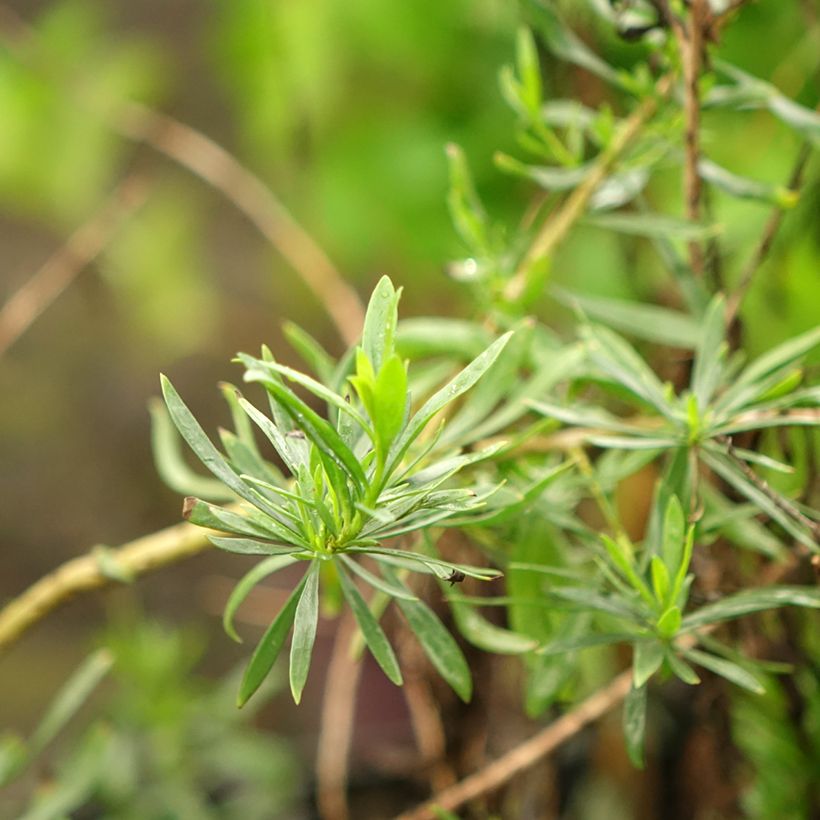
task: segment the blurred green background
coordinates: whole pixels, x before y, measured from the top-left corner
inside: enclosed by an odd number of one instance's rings
[[[298,277],[229,201],[168,159],[117,134],[112,124],[123,101],[136,100],[194,127],[226,147],[274,191],[364,297],[383,272],[405,287],[403,315],[469,313],[468,295],[446,275],[447,262],[464,254],[447,217],[445,143],[463,146],[489,212],[513,228],[533,192],[493,168],[494,151],[516,152],[513,117],[498,91],[497,70],[512,59],[520,11],[511,0],[391,3],[368,0],[274,0],[97,2],[19,0],[0,6],[0,305],[10,298],[126,178],[143,183],[146,201],[115,230],[106,248],[0,358],[0,598],[11,597],[57,564],[98,544],[116,545],[180,520],[180,498],[158,482],[150,452],[147,401],[158,392],[158,372],[167,372],[208,430],[225,419],[215,383],[237,377],[231,355],[267,343],[288,362],[280,327],[285,319],[296,321],[338,354],[344,349],[318,302]],[[232,561],[212,554],[71,605],[34,630],[0,660],[0,727],[28,729],[57,684],[76,663],[108,616],[146,611],[211,636],[205,671],[223,674],[246,654],[221,635],[218,614],[237,569]],[[820,186],[811,179],[744,306],[744,330],[753,354],[817,322],[820,305]],[[762,0],[747,7],[724,36],[720,54],[811,107],[817,104],[820,31],[815,3]],[[554,265],[558,282],[591,294],[669,301],[668,286],[648,246],[585,227],[565,245]],[[778,184],[785,182],[800,140],[767,113],[704,113],[705,153],[735,172]],[[770,212],[764,205],[715,197],[710,208],[725,228],[723,275],[733,282]],[[630,66],[645,55],[644,46],[621,41],[582,3],[562,3],[577,30],[615,65]],[[590,74],[544,57],[547,90],[596,105],[611,92]],[[320,679],[298,713],[283,700],[267,719],[290,735],[309,761],[315,739]],[[400,695],[373,678],[383,703],[362,735],[377,744],[410,743]],[[679,168],[672,165],[647,193],[656,209],[680,214]],[[257,627],[276,604],[259,601]],[[556,306],[546,300],[539,306],[548,322]],[[643,816],[626,800],[623,816]]]

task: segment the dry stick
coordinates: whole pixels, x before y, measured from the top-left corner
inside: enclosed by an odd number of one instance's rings
[[[698,222],[701,215],[701,180],[698,166],[700,157],[699,137],[700,125],[700,103],[698,86],[703,48],[703,29],[707,19],[706,0],[692,0],[687,26],[677,25],[673,26],[678,42],[682,61],[684,88],[685,147],[684,180],[685,207],[687,218],[693,222]],[[690,266],[695,276],[704,276],[704,256],[702,247],[696,239],[688,244]]]
[[[433,800],[399,816],[396,820],[435,820],[436,815],[434,807],[452,811],[464,804],[496,789],[518,774],[534,765],[564,742],[617,706],[628,694],[632,680],[632,670],[620,673],[609,685],[599,690],[563,716],[483,769],[436,795]]]
[[[649,97],[625,120],[612,140],[595,162],[589,173],[558,210],[553,212],[541,228],[504,291],[505,298],[509,301],[515,301],[521,297],[528,285],[532,270],[537,263],[551,254],[567,235],[574,224],[582,217],[590,198],[610,171],[613,165],[638,135],[642,127],[657,109],[659,100],[665,97],[671,90],[673,79],[671,75],[665,75],[657,83],[655,96]]]
[[[148,144],[202,179],[219,191],[246,216],[269,242],[278,250],[305,282],[325,309],[345,343],[350,346],[358,340],[364,317],[363,307],[356,292],[343,278],[325,252],[295,219],[264,183],[221,146],[200,132],[168,116],[160,114],[140,104],[128,103],[116,110],[110,121],[111,126],[120,134],[134,141]]]
[[[726,314],[726,324],[730,329],[737,318],[740,306],[748,291],[757,272],[768,256],[781,225],[784,217],[784,209],[778,206],[772,212],[766,224],[759,242],[741,275],[737,285],[733,290],[727,301]],[[803,180],[803,175],[812,150],[808,144],[804,144],[801,149],[791,173],[787,185],[789,189],[795,191],[800,188]]]
[[[353,735],[356,698],[362,665],[351,653],[351,641],[356,631],[356,623],[352,613],[346,612],[338,626],[331,657],[326,676],[316,763],[318,808],[323,820],[347,820],[350,815],[347,799],[347,787],[349,767],[349,754]]]
[[[105,550],[98,548],[84,555],[70,560],[39,580],[0,610],[0,652],[6,649],[23,633],[57,607],[78,594],[138,576],[197,554],[212,547],[206,536],[214,532],[186,523],[182,523],[132,541],[117,549]]]
[[[221,193],[250,220],[259,231],[282,255],[305,282],[329,315],[344,342],[350,346],[358,340],[364,317],[364,309],[355,290],[347,284],[326,253],[295,219],[268,187],[224,148],[197,130],[137,103],[124,103],[111,114],[107,121],[114,131],[131,140],[147,144],[201,178]],[[0,4],[0,32],[5,44],[21,59],[28,58],[25,46],[33,41],[37,34],[14,11]]]
[[[148,186],[145,180],[133,175],[122,182],[99,210],[95,213],[49,258],[47,262],[16,291],[0,309],[0,357],[8,350],[73,281],[85,267],[93,261],[107,246],[123,221],[143,204],[147,196]]]

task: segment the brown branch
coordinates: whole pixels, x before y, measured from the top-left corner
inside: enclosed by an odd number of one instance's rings
[[[282,255],[305,282],[331,318],[340,336],[347,345],[353,345],[359,338],[364,317],[363,307],[356,292],[344,279],[325,252],[297,221],[264,183],[221,146],[200,132],[166,115],[160,114],[140,104],[128,103],[118,108],[111,117],[110,124],[117,132],[131,140],[147,144],[184,167],[224,195]]]
[[[785,212],[783,207],[778,206],[772,212],[767,221],[759,242],[746,265],[737,284],[727,300],[726,315],[727,328],[731,328],[737,319],[740,307],[747,293],[758,270],[767,259],[783,221]],[[811,149],[808,144],[804,144],[801,149],[790,174],[787,186],[789,190],[796,191],[801,187],[806,166],[811,155]]]
[[[52,611],[78,594],[138,576],[195,555],[211,547],[206,535],[212,532],[186,523],[182,523],[132,541],[116,549],[97,548],[86,554],[70,560],[39,580],[0,610],[0,652],[6,649],[28,629],[41,620]]]
[[[703,34],[708,18],[707,0],[692,0],[686,27],[678,25],[674,27],[681,55],[684,85],[685,152],[684,179],[685,213],[690,221],[699,222],[701,215],[701,180],[699,171],[700,147],[699,141],[700,119],[699,81],[704,44]],[[695,276],[704,276],[704,252],[698,241],[693,240],[688,244],[690,265]]]
[[[507,284],[503,295],[509,301],[517,301],[527,289],[534,267],[542,260],[550,255],[565,238],[573,226],[583,215],[590,198],[609,173],[614,164],[633,142],[646,122],[656,112],[660,100],[666,97],[671,90],[673,79],[671,75],[666,75],[657,82],[655,95],[646,98],[634,112],[623,122],[610,143],[601,153],[585,178],[556,211],[552,212],[539,231],[520,263],[514,276]]]
[[[399,816],[396,820],[436,820],[435,808],[453,811],[467,802],[495,790],[515,776],[533,766],[567,740],[617,706],[628,694],[632,679],[632,670],[621,673],[609,684],[596,692],[580,704],[527,740],[481,770],[439,793],[430,801]]]
[[[148,186],[145,180],[136,176],[131,176],[121,183],[101,208],[88,219],[7,301],[0,309],[0,357],[4,354],[75,279],[109,244],[122,222],[143,204],[147,196]]]
[[[307,285],[328,314],[345,343],[350,346],[358,340],[363,323],[364,309],[356,292],[344,279],[326,253],[265,184],[224,148],[197,130],[137,103],[124,103],[104,116],[114,131],[131,140],[149,145],[205,181],[227,198],[258,230],[287,261]],[[36,44],[36,32],[8,7],[0,4],[0,35],[9,49],[19,59],[35,63],[35,55],[29,47]],[[78,93],[78,103],[88,105]]]
[[[354,657],[351,652],[351,641],[356,632],[356,621],[348,610],[339,622],[326,677],[316,763],[317,787],[317,800],[320,814],[323,820],[347,820],[350,816],[347,798],[347,788],[349,765],[349,755],[353,736],[356,698],[362,665],[361,660]]]

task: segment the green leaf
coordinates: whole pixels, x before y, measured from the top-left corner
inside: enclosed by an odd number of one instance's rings
[[[811,535],[764,492],[744,474],[742,470],[726,455],[722,453],[717,453],[707,448],[701,448],[701,459],[715,472],[763,511],[767,515],[778,523],[792,536],[813,551],[817,552],[818,546]]]
[[[556,655],[583,649],[635,640],[636,636],[634,633],[618,632],[619,633],[586,634],[571,638],[555,640],[537,649],[537,654],[546,655]]]
[[[411,629],[419,641],[425,654],[436,669],[464,702],[469,702],[472,695],[472,680],[469,666],[458,644],[433,611],[423,602],[417,599],[411,600],[405,596],[396,598],[396,602]],[[392,585],[402,587],[408,592],[396,574],[386,567],[383,572]]]
[[[534,0],[528,0],[526,7],[531,14],[550,51],[561,59],[579,66],[609,82],[620,87],[624,87],[624,83],[618,72],[594,53],[575,33],[571,31],[552,7]]]
[[[306,574],[304,587],[298,601],[295,611],[293,640],[291,645],[289,674],[291,690],[295,703],[299,704],[310,666],[312,651],[317,631],[318,615],[319,563],[314,561]]]
[[[394,348],[398,306],[401,290],[396,290],[388,276],[383,276],[376,285],[369,300],[365,318],[362,339],[362,348],[372,363],[375,373],[378,374],[384,361],[393,354]]]
[[[620,544],[605,534],[601,534],[601,539],[611,560],[623,577],[630,585],[643,599],[650,606],[654,606],[654,599],[644,580],[640,577],[636,571],[631,558]]]
[[[285,322],[283,326],[283,333],[292,346],[306,363],[313,371],[321,382],[328,386],[332,383],[335,367],[335,363],[331,357],[317,341],[301,327],[291,322]]]
[[[252,493],[231,468],[206,435],[167,377],[161,375],[162,392],[171,417],[180,433],[203,464],[229,488],[238,495],[258,507],[266,511],[270,510],[270,505],[260,503],[260,499]]]
[[[435,317],[420,317],[401,320],[398,326],[396,338],[397,352],[403,357],[415,360],[432,356],[441,356],[454,357],[459,360],[468,361],[476,357],[492,343],[492,337],[487,329],[476,323],[458,319]]]
[[[433,417],[447,405],[472,387],[491,366],[510,339],[512,331],[503,335],[466,367],[453,379],[430,398],[412,418],[391,449],[391,459],[387,472],[388,476],[396,469],[413,441],[418,437]]]
[[[367,484],[367,479],[358,460],[331,425],[282,384],[275,381],[269,381],[264,383],[265,389],[272,393],[281,404],[299,429],[325,454],[339,463],[353,480],[362,494]]]
[[[653,406],[662,414],[674,420],[675,413],[668,400],[662,384],[656,375],[643,359],[622,337],[604,327],[595,325],[588,325],[581,328],[582,335],[587,342],[590,358],[595,365],[622,386]]]
[[[376,379],[374,395],[374,406],[375,416],[373,420],[377,435],[380,441],[381,451],[386,454],[391,444],[404,425],[405,414],[408,403],[407,386],[407,375],[404,363],[398,355],[394,354],[384,361]]]
[[[675,636],[678,632],[680,628],[682,620],[681,609],[677,606],[673,605],[667,609],[657,621],[657,630],[660,636],[665,639],[669,639]]]
[[[53,700],[32,734],[29,744],[29,751],[32,756],[40,753],[64,727],[83,705],[100,682],[110,670],[113,664],[113,657],[107,649],[101,649],[92,653],[65,682]]]
[[[220,549],[237,554],[278,556],[289,555],[299,551],[302,547],[280,545],[254,539],[213,536],[208,536],[208,540]]]
[[[244,378],[245,382],[259,382],[266,386],[270,381],[270,373],[272,372],[300,385],[339,411],[348,415],[364,430],[370,429],[367,421],[358,410],[337,393],[314,379],[296,370],[273,361],[263,361],[240,353],[238,357],[247,369]]]
[[[427,572],[445,580],[455,571],[461,572],[468,576],[479,580],[488,581],[501,577],[502,573],[498,570],[490,568],[483,568],[449,562],[423,554],[403,550],[374,547],[349,547],[345,551],[349,553],[367,554],[384,563],[391,563],[395,565],[406,566],[408,562],[428,568]],[[425,571],[419,568],[414,567],[414,571]]]
[[[629,235],[653,238],[666,238],[684,241],[696,241],[714,238],[722,233],[722,226],[715,224],[709,225],[665,216],[636,213],[622,213],[609,213],[589,214],[582,219],[582,224]]]
[[[820,343],[820,325],[783,343],[761,356],[744,369],[735,381],[726,391],[717,404],[717,410],[726,413],[731,413],[753,401],[764,392],[760,386],[767,377],[794,364],[803,356]]]
[[[660,604],[664,604],[669,600],[670,586],[670,581],[669,572],[665,563],[659,556],[653,556],[650,564],[653,587],[656,599]]]
[[[705,158],[701,158],[698,163],[698,170],[701,178],[725,193],[736,198],[760,201],[782,208],[794,207],[799,199],[799,195],[797,191],[790,190],[780,185],[775,185],[737,175]]]
[[[294,620],[297,607],[309,577],[316,577],[314,564],[302,578],[257,645],[245,670],[237,698],[237,706],[241,708],[260,686],[272,667],[283,647]]]
[[[747,690],[757,694],[764,694],[765,688],[762,683],[751,673],[736,663],[696,649],[691,649],[684,652],[685,657],[694,663],[703,667]]]
[[[296,559],[289,556],[275,555],[262,561],[253,568],[238,581],[227,601],[223,614],[223,629],[235,642],[242,643],[242,639],[236,631],[233,623],[235,614],[250,592],[259,582],[273,573],[294,563]]]
[[[446,147],[450,181],[447,202],[452,221],[461,239],[471,252],[483,256],[488,256],[491,252],[486,214],[474,186],[468,163],[460,146],[450,142]]]
[[[725,301],[719,293],[711,301],[706,312],[696,351],[691,385],[691,389],[696,399],[699,412],[704,413],[721,381],[724,367],[727,345],[725,341]]]
[[[695,348],[700,331],[698,322],[688,314],[654,305],[617,299],[587,296],[553,287],[552,292],[560,301],[569,306],[578,305],[586,315],[611,327],[620,332],[652,342],[688,349]]]
[[[418,597],[409,592],[404,585],[400,585],[392,584],[367,570],[357,562],[342,554],[340,558],[348,568],[360,577],[367,583],[392,598],[399,598],[411,601],[417,601]],[[386,573],[383,565],[382,573],[386,575]]]
[[[666,567],[670,578],[675,578],[679,571],[684,553],[684,545],[686,534],[684,512],[677,495],[670,495],[665,511],[661,549],[661,556]]]
[[[644,769],[644,743],[646,723],[647,689],[645,685],[638,687],[632,686],[625,699],[624,703],[622,723],[625,741],[628,755],[633,765],[640,769]]]
[[[212,501],[223,501],[232,499],[233,495],[222,482],[201,475],[191,470],[183,458],[180,440],[166,408],[159,399],[153,399],[148,402],[151,419],[151,443],[155,466],[160,477],[167,486],[184,495],[196,495]]]
[[[397,685],[402,685],[403,680],[395,654],[384,632],[354,583],[349,577],[341,566],[337,565],[338,575],[343,593],[349,604],[367,645],[379,665],[391,681]]]
[[[687,632],[712,623],[737,618],[750,613],[768,610],[786,606],[796,606],[816,609],[820,609],[820,589],[813,587],[787,586],[772,586],[759,589],[745,590],[702,607],[684,618],[682,628]]]
[[[689,664],[679,657],[671,647],[667,647],[665,659],[674,675],[689,685],[698,685],[701,681],[699,677]]]
[[[665,652],[663,644],[656,640],[637,641],[634,645],[633,668],[633,688],[642,688],[649,679],[660,667],[664,659]]]
[[[537,641],[525,636],[497,626],[491,623],[478,612],[476,608],[468,604],[451,600],[450,604],[456,624],[460,632],[468,642],[486,651],[498,654],[521,654],[537,648]]]

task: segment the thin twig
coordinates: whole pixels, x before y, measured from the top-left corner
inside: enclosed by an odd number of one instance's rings
[[[643,126],[658,108],[659,101],[667,96],[672,87],[673,77],[667,74],[658,81],[654,95],[646,98],[641,104],[621,125],[611,142],[602,152],[581,184],[567,197],[562,206],[550,214],[521,261],[515,274],[505,287],[504,296],[508,301],[515,302],[527,290],[534,266],[554,252],[573,226],[583,215],[590,198],[609,173],[613,165],[637,137]]]
[[[297,221],[264,183],[221,146],[200,132],[166,115],[160,114],[140,104],[127,103],[116,110],[110,120],[111,126],[120,134],[132,140],[147,144],[201,178],[221,193],[246,216],[259,231],[281,254],[301,277],[327,312],[344,342],[350,346],[358,340],[364,317],[363,307],[357,293],[344,279],[325,252]]]
[[[774,208],[763,230],[760,241],[753,252],[742,273],[737,284],[733,289],[727,301],[726,314],[727,327],[731,328],[737,318],[740,307],[747,293],[758,270],[768,257],[782,223],[785,212],[782,206]],[[806,166],[811,155],[811,147],[807,144],[803,144],[790,174],[787,186],[789,190],[796,191],[801,187]]]
[[[345,343],[350,346],[358,340],[363,323],[364,309],[356,292],[344,279],[323,249],[297,221],[267,186],[224,148],[200,132],[166,115],[160,114],[141,104],[124,103],[105,115],[106,121],[114,131],[131,140],[149,145],[207,182],[236,206],[287,261],[308,286],[328,314]],[[33,61],[32,51],[27,46],[36,45],[36,32],[10,8],[0,4],[0,37],[19,60]],[[88,105],[81,95],[75,94],[78,102]]]
[[[701,179],[699,170],[700,148],[699,142],[700,120],[699,80],[703,50],[703,33],[708,13],[706,0],[692,0],[686,27],[679,25],[673,27],[678,41],[682,64],[684,85],[685,154],[684,167],[684,190],[686,215],[691,222],[699,222],[701,214]],[[690,266],[695,276],[704,276],[704,256],[702,247],[696,239],[688,244]]]
[[[479,771],[451,787],[435,795],[433,799],[414,809],[399,816],[396,820],[435,820],[436,814],[434,807],[448,811],[453,811],[465,803],[495,790],[518,774],[533,766],[567,740],[614,708],[626,697],[632,683],[632,670],[621,673],[609,684],[596,692],[580,704],[529,739]]]
[[[350,816],[347,794],[350,750],[353,736],[356,698],[362,665],[361,659],[355,658],[351,652],[351,641],[356,631],[356,623],[351,613],[347,611],[338,624],[326,677],[316,763],[317,789],[317,800],[320,814],[323,820],[347,820]]]
[[[6,649],[26,631],[56,608],[78,594],[138,576],[195,555],[211,547],[207,535],[213,532],[185,522],[134,540],[116,549],[95,549],[84,555],[70,560],[40,579],[0,610],[0,652]]]
[[[100,254],[111,241],[122,222],[142,205],[147,197],[148,187],[144,178],[131,176],[121,183],[105,203],[49,258],[47,262],[14,293],[0,309],[0,357],[6,352],[89,264]]]

